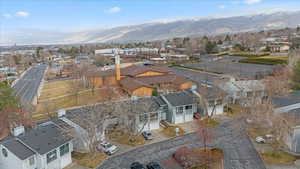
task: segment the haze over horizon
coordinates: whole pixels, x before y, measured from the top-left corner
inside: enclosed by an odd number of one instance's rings
[[[262,13],[282,10],[283,11],[295,11],[300,10],[299,2],[296,0],[287,0],[283,1],[273,0],[225,0],[207,1],[189,0],[185,1],[179,0],[154,0],[150,1],[142,0],[115,0],[107,1],[87,0],[83,1],[79,0],[54,0],[48,1],[22,0],[22,3],[18,0],[1,0],[0,8],[1,30],[2,33],[11,32],[22,30],[32,30],[65,31],[78,31],[99,28],[103,28],[137,24],[160,21],[165,22],[181,19],[213,17],[221,17],[243,15],[258,13]]]
[[[205,34],[214,34],[244,31],[253,31],[263,29],[281,28],[287,26],[298,26],[297,18],[295,22],[294,16],[286,22],[284,18],[279,19],[275,16],[267,18],[260,18],[254,25],[250,25],[246,18],[237,21],[236,19],[221,20],[219,24],[214,24],[208,29],[205,20],[220,18],[229,18],[235,16],[245,16],[259,14],[270,14],[276,12],[300,12],[300,6],[298,0],[287,0],[283,2],[278,0],[225,0],[207,1],[189,0],[185,1],[179,0],[154,0],[150,1],[144,0],[114,0],[108,1],[86,0],[54,0],[48,1],[22,0],[22,4],[19,0],[0,0],[0,45],[27,44],[80,43],[92,43],[117,41],[156,40],[170,38],[177,36],[197,36]],[[248,24],[242,28],[239,23]],[[176,23],[176,21],[186,21],[181,23]],[[260,21],[265,19],[265,23]]]

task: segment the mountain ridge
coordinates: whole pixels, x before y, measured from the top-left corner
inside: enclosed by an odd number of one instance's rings
[[[189,18],[180,20],[161,22],[157,21],[131,25],[126,25],[109,28],[100,28],[91,30],[76,32],[37,31],[31,32],[28,30],[23,32],[8,34],[0,40],[0,44],[53,44],[92,43],[128,42],[161,40],[170,39],[176,37],[196,37],[206,35],[214,35],[232,33],[248,32],[275,29],[279,29],[287,27],[296,27],[300,25],[300,11],[295,11],[289,12],[275,12],[267,14],[267,13],[239,16],[208,18]]]

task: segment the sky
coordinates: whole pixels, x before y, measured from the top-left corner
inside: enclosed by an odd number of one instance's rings
[[[264,12],[268,12],[276,10],[291,10],[293,11],[300,10],[300,4],[299,0],[0,0],[0,28],[2,32],[31,29],[43,30],[64,31],[78,31],[88,29],[92,29],[104,27],[111,27],[130,24],[136,24],[154,21],[167,21],[175,19],[215,16],[224,16],[241,15]]]

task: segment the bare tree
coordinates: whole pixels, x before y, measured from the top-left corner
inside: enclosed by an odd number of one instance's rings
[[[65,134],[69,135],[78,140],[81,140],[87,148],[89,152],[90,153],[95,155],[98,150],[97,149],[97,145],[98,147],[100,141],[104,139],[105,124],[107,120],[112,118],[110,113],[114,111],[114,106],[111,104],[105,103],[107,104],[95,104],[87,106],[80,108],[75,111],[71,113],[69,113],[68,118],[72,120],[75,123],[80,126],[84,129],[84,132],[75,132],[72,130],[64,130]]]
[[[145,129],[146,125],[150,123],[152,119],[153,120],[158,119],[158,115],[155,109],[155,105],[154,104],[151,100],[151,98],[141,98],[139,99],[135,99],[123,101],[118,103],[117,108],[118,106],[118,110],[116,111],[116,115],[119,119],[122,128],[129,132],[130,136],[130,140],[134,141],[133,138],[141,133]]]
[[[289,65],[291,68],[295,67],[295,66],[298,62],[300,59],[300,49],[293,49],[295,50],[291,50],[289,54]]]
[[[274,71],[274,73],[270,76],[266,77],[264,81],[265,83],[267,93],[269,97],[279,96],[284,95],[290,92],[291,88],[291,85],[293,77],[293,72],[291,68],[287,66],[284,66]]]
[[[214,87],[201,86],[199,89],[199,95],[198,93],[194,93],[196,94],[198,98],[195,98],[198,102],[205,115],[206,115],[210,118],[212,118],[214,115],[216,111],[217,106],[221,104],[225,101],[225,92],[217,87],[216,86]]]

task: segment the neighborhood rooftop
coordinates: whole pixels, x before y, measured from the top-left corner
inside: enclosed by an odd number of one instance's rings
[[[12,138],[8,140],[7,140],[2,143],[0,143],[4,146],[15,155],[22,160],[27,159],[29,157],[30,157],[35,154],[32,150],[25,145],[19,140],[16,138]]]
[[[300,103],[300,91],[296,91],[288,95],[280,97],[275,97],[272,99],[275,106],[278,107],[282,107],[291,105],[295,104]]]
[[[179,91],[181,92],[171,93],[163,95],[171,105],[176,106],[187,105],[194,104],[196,102],[195,95],[191,93],[193,92],[187,91]]]
[[[18,139],[31,148],[40,154],[44,154],[47,153],[55,148],[60,146],[65,143],[71,140],[71,138],[70,138],[63,134],[63,133],[58,127],[53,124],[48,124],[44,126],[39,126],[36,128],[28,131],[18,136]]]

